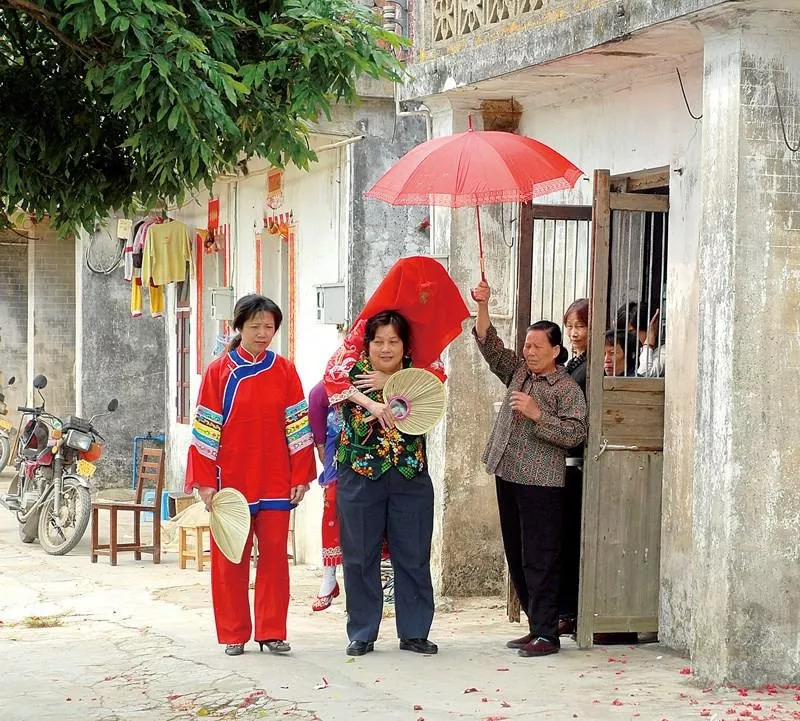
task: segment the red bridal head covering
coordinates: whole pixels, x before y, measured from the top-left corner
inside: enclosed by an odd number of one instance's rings
[[[438,359],[443,350],[460,334],[463,320],[469,317],[469,311],[457,287],[441,263],[433,258],[424,256],[411,256],[397,261],[376,289],[352,325],[341,347],[328,363],[325,375],[325,385],[333,404],[345,397],[350,386],[349,373],[364,348],[365,327],[368,319],[381,311],[395,310],[405,317],[411,326],[410,353],[414,366],[424,368],[437,365],[443,370]]]
[[[442,264],[435,259],[423,256],[413,256],[397,260],[369,299],[354,323],[353,327],[382,311],[395,310],[405,317],[411,325],[410,354],[416,367],[425,367],[435,361],[450,342],[460,334],[463,320],[470,316],[460,292]]]

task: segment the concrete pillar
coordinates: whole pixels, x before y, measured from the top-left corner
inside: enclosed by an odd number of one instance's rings
[[[703,681],[753,686],[768,682],[798,682],[800,675],[800,437],[797,424],[800,393],[800,157],[785,147],[775,91],[783,105],[787,136],[795,143],[800,137],[800,46],[797,42],[800,14],[748,15],[740,24],[706,26],[703,135],[699,337],[694,494],[694,636],[691,648],[694,674]]]
[[[464,333],[451,344],[443,359],[447,367],[449,402],[445,420],[429,437],[428,449],[436,492],[435,524],[432,565],[437,592],[449,596],[489,595],[504,592],[505,574],[493,478],[485,473],[480,460],[493,420],[492,402],[502,399],[504,388],[488,371],[471,338],[472,318],[464,322]],[[437,208],[434,214],[433,245],[435,253],[447,257],[448,269],[469,307],[475,309],[468,290],[480,280],[474,209]],[[516,304],[514,252],[504,244],[499,222],[499,211],[484,207],[482,213],[487,276],[494,293],[491,308],[494,322],[505,341],[513,345],[513,314]],[[466,131],[469,112],[479,129],[480,104],[437,97],[426,102],[431,110],[434,137]],[[512,233],[508,213],[505,217],[506,235]]]

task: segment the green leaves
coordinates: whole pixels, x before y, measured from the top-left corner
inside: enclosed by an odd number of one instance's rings
[[[315,157],[308,144],[307,123],[330,111],[334,102],[354,100],[356,77],[361,73],[397,81],[403,71],[393,52],[403,41],[381,28],[370,10],[352,0],[30,0],[42,13],[0,6],[0,26],[20,28],[16,34],[1,38],[0,73],[3,102],[0,109],[0,226],[18,208],[41,215],[47,212],[64,233],[91,224],[109,210],[174,200],[193,187],[209,186],[220,173],[232,170],[241,157],[262,156],[278,166],[290,162],[305,168]],[[37,103],[31,103],[31,88],[37,88]]]

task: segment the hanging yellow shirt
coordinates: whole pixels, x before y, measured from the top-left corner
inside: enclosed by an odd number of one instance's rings
[[[173,282],[185,281],[186,275],[186,264],[192,262],[191,246],[187,226],[177,221],[170,221],[164,223],[152,225],[148,231],[145,243],[142,267],[142,278],[152,279],[153,285],[160,286]]]

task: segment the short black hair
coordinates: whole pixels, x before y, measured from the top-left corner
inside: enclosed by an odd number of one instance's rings
[[[550,321],[542,320],[528,326],[527,331],[544,331],[551,346],[559,346],[560,350],[559,354],[555,362],[562,365],[566,362],[569,356],[567,349],[563,345],[562,333],[560,328],[557,324]]]
[[[626,375],[635,375],[636,371],[639,345],[639,339],[632,333],[626,330],[613,328],[606,331],[605,336],[605,346],[612,347],[615,345],[619,346],[625,353],[625,361]]]
[[[282,311],[276,303],[269,298],[258,294],[248,294],[238,299],[235,305],[234,310],[233,327],[237,334],[230,343],[229,350],[235,350],[241,343],[241,336],[239,332],[248,321],[259,313],[264,312],[270,313],[273,317],[275,324],[275,332],[279,330],[283,317]]]
[[[374,340],[379,328],[387,325],[391,325],[401,340],[403,345],[403,355],[410,355],[410,325],[407,319],[401,314],[394,310],[386,310],[378,313],[372,316],[367,320],[366,324],[364,340],[364,346],[365,352],[369,353],[369,345]]]
[[[630,302],[623,305],[618,309],[616,319],[616,329],[626,331],[632,326],[636,330],[640,332],[647,332],[649,325],[649,320],[647,316],[646,309],[642,307],[642,303]]]

